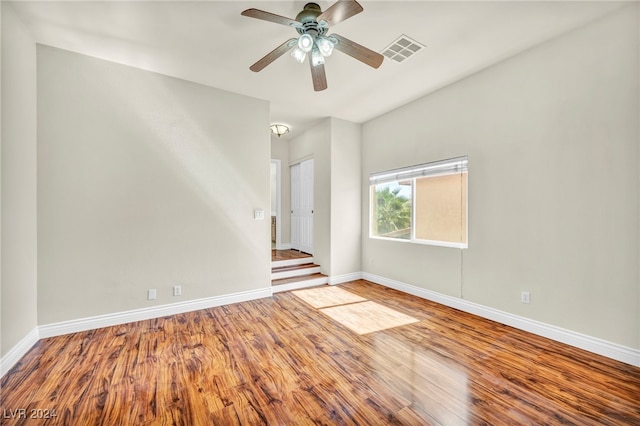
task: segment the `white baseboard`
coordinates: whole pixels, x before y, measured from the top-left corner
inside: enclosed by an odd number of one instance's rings
[[[217,296],[170,304],[115,313],[44,325],[39,326],[39,338],[44,338],[105,327],[166,316],[246,301],[272,296],[272,287],[236,293],[227,295]]]
[[[635,349],[544,323],[457,298],[445,295],[408,284],[369,273],[363,272],[362,278],[369,281],[429,300],[438,303],[519,329],[591,352],[632,365],[640,367],[640,350]]]
[[[6,354],[0,358],[0,377],[4,376],[39,340],[40,338],[38,326],[33,329]]]
[[[281,243],[276,245],[276,250],[290,250],[291,248],[291,244],[289,243]]]
[[[335,285],[351,281],[362,279],[362,272],[355,272],[357,273],[353,273],[338,275],[330,276],[329,279],[328,283],[331,285]]]
[[[529,332],[632,365],[640,367],[640,350],[635,349],[526,318],[457,298],[445,295],[408,284],[369,273],[363,272],[330,277],[329,283],[333,285],[359,279],[363,279],[479,316]],[[0,377],[4,376],[40,339],[60,335],[176,314],[262,298],[271,297],[273,292],[272,287],[201,299],[122,312],[44,325],[33,329],[5,355],[0,358]]]
[[[16,345],[4,356],[0,358],[0,377],[4,376],[40,339],[77,332],[122,324],[137,321],[150,319],[187,312],[267,297],[271,297],[273,293],[271,287],[266,288],[182,302],[97,316],[44,325],[35,328]]]

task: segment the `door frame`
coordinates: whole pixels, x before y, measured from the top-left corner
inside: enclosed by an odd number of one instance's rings
[[[271,159],[271,164],[275,164],[276,168],[276,204],[275,208],[276,218],[276,241],[275,246],[277,250],[282,250],[282,234],[281,230],[282,222],[282,204],[281,197],[282,199],[281,166],[281,159]],[[273,206],[271,206],[271,212],[273,212]]]
[[[315,238],[314,235],[314,226],[315,220],[314,216],[315,202],[315,162],[313,157],[308,157],[290,164],[291,206],[291,248],[296,250],[303,251],[309,254],[313,254]],[[310,189],[311,197],[310,201],[311,207],[308,216],[304,216],[303,220],[294,220],[294,213],[293,215],[294,205],[293,200],[296,195],[299,202],[303,199],[302,191],[298,194],[294,194],[294,183],[300,189],[303,182],[302,173],[304,163],[311,163],[311,173],[308,177],[310,181]],[[308,228],[310,243],[307,247],[303,245],[304,217],[309,217],[311,226]],[[293,168],[298,167],[299,173],[297,173],[299,182],[295,183]],[[298,235],[299,239],[294,245],[294,235]],[[297,223],[298,229],[294,230]]]

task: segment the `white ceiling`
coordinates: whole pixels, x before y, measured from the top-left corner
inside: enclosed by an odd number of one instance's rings
[[[314,93],[308,64],[299,64],[286,54],[259,73],[250,72],[249,66],[287,39],[298,36],[293,28],[241,16],[243,10],[253,7],[292,18],[304,7],[305,1],[119,1],[97,2],[17,1],[13,5],[18,14],[32,30],[37,42],[270,101],[272,121],[290,124],[293,137],[325,117],[331,116],[359,123],[364,122],[549,39],[581,26],[624,5],[608,1],[533,1],[360,1],[365,11],[341,23],[329,30],[379,52],[404,33],[427,47],[403,63],[386,60],[377,71],[337,51],[325,63],[329,89]],[[333,1],[319,0],[324,11]]]

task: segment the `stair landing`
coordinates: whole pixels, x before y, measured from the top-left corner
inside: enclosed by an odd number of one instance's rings
[[[273,259],[280,259],[272,261],[272,290],[274,293],[316,286],[328,283],[328,277],[320,272],[321,269],[319,265],[315,264],[312,256],[293,252],[293,254],[288,254],[277,256],[272,256]]]

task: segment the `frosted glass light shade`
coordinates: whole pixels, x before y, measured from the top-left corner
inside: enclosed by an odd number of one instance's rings
[[[283,124],[271,124],[270,128],[273,134],[277,135],[279,137],[289,132],[289,127]]]
[[[310,52],[312,49],[314,44],[314,40],[312,36],[308,34],[304,34],[299,37],[298,42],[298,48],[299,48],[306,53]]]
[[[305,52],[301,49],[298,47],[292,51],[291,55],[297,62],[302,63],[303,63],[306,57],[306,52]]]
[[[313,66],[317,66],[325,63],[325,61],[324,57],[318,49],[317,48],[312,50],[311,55],[311,62]]]
[[[331,55],[333,51],[334,45],[332,41],[325,37],[320,37],[316,40],[316,44],[321,54],[325,57],[327,57]]]

